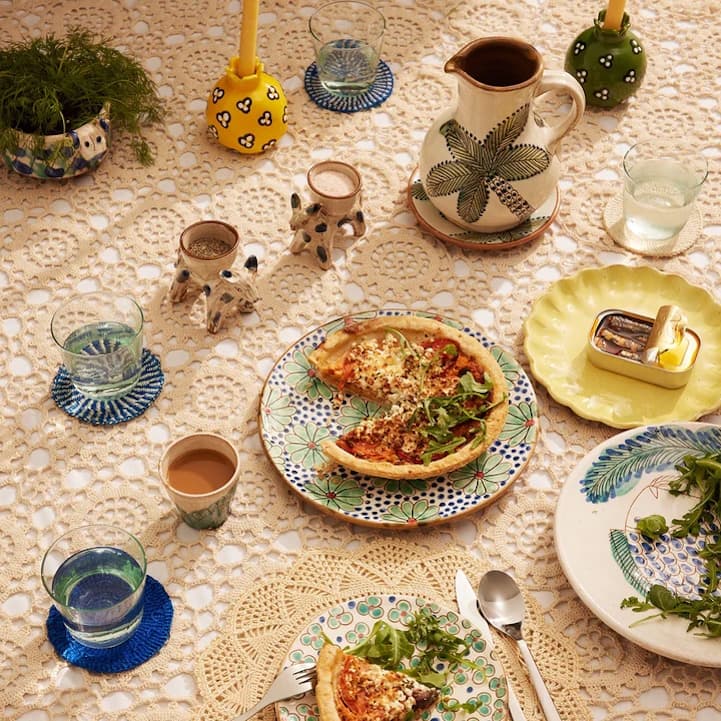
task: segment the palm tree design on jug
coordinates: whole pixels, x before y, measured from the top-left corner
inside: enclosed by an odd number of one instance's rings
[[[426,191],[430,197],[447,196],[458,192],[457,213],[466,223],[474,223],[482,217],[488,205],[490,193],[494,193],[502,204],[522,222],[536,209],[515,189],[511,183],[531,178],[545,171],[550,166],[551,156],[543,147],[530,144],[513,145],[526,127],[530,106],[526,104],[504,119],[488,132],[484,140],[480,141],[454,119],[448,120],[439,129],[454,160],[446,160],[433,166],[426,177]]]

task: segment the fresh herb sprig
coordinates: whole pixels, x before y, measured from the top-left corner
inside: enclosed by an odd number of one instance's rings
[[[644,600],[634,597],[625,598],[620,606],[637,612],[658,611],[638,622],[657,617],[677,616],[689,620],[687,631],[701,629],[701,635],[712,637],[721,637],[721,597],[717,593],[721,571],[721,538],[714,541],[708,540],[698,554],[705,564],[705,573],[701,581],[698,600],[681,597],[663,586],[653,584]],[[721,518],[721,453],[708,453],[700,457],[688,455],[675,467],[680,475],[669,482],[669,492],[673,495],[690,495],[692,491],[700,494],[699,501],[680,518],[672,520],[671,535],[677,538],[699,535],[702,522],[719,522]]]
[[[59,38],[52,35],[9,43],[0,48],[0,153],[17,148],[20,131],[32,135],[38,150],[43,147],[43,136],[60,133],[79,127],[95,117],[107,103],[109,108],[113,133],[128,132],[132,148],[141,165],[153,163],[154,152],[142,133],[142,127],[161,122],[165,109],[154,82],[137,60],[112,47],[110,38],[98,38],[87,31],[77,27],[70,29],[66,36]]]
[[[432,614],[430,610],[424,607],[415,612],[405,629],[394,628],[382,620],[375,623],[369,635],[354,647],[346,649],[347,653],[365,658],[369,661],[390,670],[400,671],[429,686],[440,689],[446,684],[447,673],[436,670],[436,664],[440,661],[446,664],[449,671],[459,665],[475,670],[482,670],[482,667],[466,658],[471,650],[468,643],[442,629],[438,618]]]
[[[655,611],[631,625],[633,626],[651,619],[661,617],[676,616],[689,620],[687,631],[701,629],[701,635],[716,638],[721,637],[721,597],[706,591],[697,599],[682,598],[662,585],[654,584],[650,588],[645,600],[634,597],[625,598],[621,603],[621,608],[628,608],[636,612],[642,612]]]

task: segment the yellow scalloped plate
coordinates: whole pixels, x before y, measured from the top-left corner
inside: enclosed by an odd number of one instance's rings
[[[645,266],[612,265],[587,269],[556,282],[533,305],[524,325],[525,334],[524,347],[533,375],[556,401],[568,407],[581,417],[601,422],[616,428],[628,428],[651,423],[695,420],[721,406],[721,305],[704,289],[691,284],[682,277]],[[667,389],[598,368],[587,359],[586,345],[592,324],[598,313],[607,308],[617,308],[654,317],[659,307],[666,304],[678,305],[685,313],[690,327],[701,337],[701,348],[688,385],[678,389]]]

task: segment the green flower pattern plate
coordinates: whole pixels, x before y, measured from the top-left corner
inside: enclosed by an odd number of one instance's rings
[[[368,635],[377,621],[383,620],[395,628],[403,628],[416,611],[427,607],[438,618],[442,629],[466,641],[471,649],[466,658],[480,668],[474,669],[458,666],[449,672],[447,684],[440,694],[456,703],[473,705],[474,711],[451,710],[448,703],[441,700],[431,709],[424,712],[421,718],[426,721],[504,721],[507,717],[507,686],[501,665],[480,634],[469,622],[454,612],[422,598],[397,595],[379,595],[350,600],[333,607],[311,622],[299,635],[293,643],[283,666],[315,661],[326,638],[342,648],[354,646]],[[277,703],[275,708],[278,721],[317,721],[319,713],[313,692]],[[442,662],[437,668],[440,672],[446,669]]]
[[[510,354],[491,343],[479,333],[456,322],[430,313],[413,313],[422,317],[431,317],[469,333],[491,351],[502,369],[508,383],[510,404],[508,418],[500,437],[475,461],[449,474],[432,479],[392,480],[363,475],[337,465],[331,473],[319,473],[317,469],[326,461],[319,444],[325,437],[336,436],[378,411],[378,405],[341,393],[319,380],[306,356],[331,333],[349,323],[380,316],[406,316],[412,311],[392,309],[366,312],[338,319],[321,326],[297,341],[274,365],[264,385],[260,398],[259,423],[262,441],[269,458],[292,489],[318,509],[356,524],[401,529],[441,523],[478,510],[498,499],[511,485],[525,467],[535,447],[539,428],[537,402],[532,384],[521,367]]]
[[[418,223],[426,232],[447,243],[471,250],[504,250],[534,241],[548,229],[557,216],[560,206],[560,191],[556,187],[540,208],[535,209],[528,219],[508,230],[485,233],[464,228],[453,223],[433,205],[421,181],[417,168],[410,180],[408,188],[408,204]]]

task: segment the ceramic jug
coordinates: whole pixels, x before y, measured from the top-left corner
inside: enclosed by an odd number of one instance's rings
[[[421,150],[419,168],[421,181],[430,200],[436,208],[452,222],[467,229],[488,233],[511,229],[524,221],[555,191],[561,170],[556,151],[561,138],[578,123],[585,109],[585,98],[582,88],[571,75],[563,71],[544,70],[542,57],[534,47],[519,39],[503,37],[487,37],[470,42],[445,64],[444,71],[458,75],[458,100],[456,106],[440,114],[426,134]],[[572,105],[563,116],[552,123],[545,122],[534,108],[535,98],[550,92],[566,94]]]

